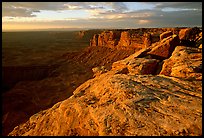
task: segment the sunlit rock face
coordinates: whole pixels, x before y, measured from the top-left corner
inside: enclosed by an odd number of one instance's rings
[[[160,35],[160,40],[164,40],[163,39],[173,35],[172,31],[168,31],[163,33]]]
[[[189,28],[181,29],[179,32],[179,37],[182,45],[190,46],[191,47],[199,47],[200,45],[201,43],[202,45],[202,30],[198,29],[200,28],[195,27],[193,28]]]
[[[181,46],[177,46],[169,59],[164,60],[163,68],[162,69],[160,73],[161,74],[168,76],[180,77],[186,79],[195,79],[202,80],[202,52],[200,48],[196,48]]]
[[[202,135],[202,45],[198,48],[185,45],[181,45],[181,40],[179,37],[179,29],[163,29],[147,29],[150,33],[145,32],[145,29],[139,29],[137,33],[133,30],[118,31],[118,35],[114,35],[114,31],[108,31],[94,35],[90,42],[90,46],[71,58],[71,60],[65,62],[51,73],[52,78],[47,78],[47,80],[22,84],[17,85],[16,90],[23,92],[24,95],[28,95],[28,92],[34,92],[29,90],[33,89],[43,95],[36,94],[29,104],[35,104],[35,108],[42,105],[52,103],[53,106],[37,112],[28,119],[24,119],[23,123],[17,125],[8,135],[13,136],[89,136],[153,136],[151,135],[160,136],[179,136],[191,135],[193,136]],[[4,116],[4,120],[8,120],[15,112],[8,111]],[[23,103],[14,102],[11,107],[19,107]],[[134,47],[139,49],[126,49],[123,47]],[[199,33],[196,39],[203,40]],[[136,43],[144,45],[141,47],[137,47]],[[118,44],[109,44],[116,40]],[[30,110],[33,106],[24,106]],[[23,113],[19,112],[19,116],[23,118]],[[120,38],[122,33],[124,41]],[[75,70],[75,72],[69,72],[69,70]],[[140,35],[142,37],[131,37]],[[68,55],[63,57],[64,58],[70,57]],[[70,94],[66,99],[69,92],[74,95]],[[126,42],[125,38],[129,38]],[[135,41],[133,46],[133,40]],[[123,43],[124,45],[118,45]]]
[[[16,127],[9,135],[22,135],[26,136],[33,135],[46,135],[67,136],[77,135],[82,136],[91,135],[95,136],[118,135],[133,135],[144,136],[155,135],[159,136],[170,135],[202,135],[202,77],[200,65],[202,57],[200,48],[193,48],[177,45],[170,58],[165,60],[160,75],[151,75],[159,61],[155,59],[142,58],[145,52],[149,50],[145,49],[139,51],[123,60],[114,62],[110,71],[103,71],[104,67],[93,68],[93,71],[96,73],[95,78],[89,80],[78,87],[70,98],[56,104],[51,108],[40,112],[34,115],[25,123]],[[187,65],[191,62],[197,69],[191,70],[190,67],[187,67],[185,74],[180,73],[179,69],[184,70],[183,66]]]
[[[15,128],[9,135],[25,135],[23,136],[36,135],[40,136],[53,135],[58,136],[77,135],[81,136],[92,135],[96,136],[99,135],[135,135],[141,136],[160,135],[202,135],[202,91],[201,89],[202,81],[187,81],[177,78],[159,75],[155,76],[151,75],[137,75],[115,74],[114,72],[110,71],[86,82],[76,89],[73,96],[66,100],[56,104],[51,108],[38,113],[34,115],[25,123]]]
[[[151,55],[157,56],[162,58],[166,58],[170,57],[171,54],[176,46],[179,45],[179,37],[177,35],[173,35],[171,36],[170,36],[166,38],[161,40],[157,46],[156,44],[149,53]]]

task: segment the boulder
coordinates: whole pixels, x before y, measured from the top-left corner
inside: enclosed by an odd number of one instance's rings
[[[162,69],[160,73],[161,74],[168,76],[180,77],[186,79],[191,79],[202,80],[202,50],[198,48],[187,47],[183,46],[177,46],[169,59],[164,60],[164,63]]]
[[[105,67],[106,66],[97,66],[99,67],[92,68],[92,70],[94,74],[93,76],[96,77],[94,76],[98,76],[108,71]]]
[[[164,40],[163,39],[173,35],[172,31],[167,31],[163,33],[160,35],[160,40]]]
[[[179,31],[179,36],[180,40],[191,40],[189,41],[195,40],[198,35],[199,37],[199,33],[202,31],[198,28],[196,27],[192,28],[188,28],[182,29]]]
[[[16,127],[8,136],[187,136],[202,136],[202,81],[189,81],[173,77],[169,77],[161,75],[156,76],[150,75],[135,75],[115,74],[110,71],[84,83],[75,90],[73,96],[63,101],[57,103],[51,108],[37,113],[24,123]]]
[[[132,75],[140,75],[153,74],[155,73],[157,64],[159,61],[155,59],[136,58],[131,58],[133,59],[128,58],[128,59],[121,60],[113,63],[112,68],[112,70],[117,72],[118,74],[118,70],[120,73],[122,69],[123,71],[124,69],[129,70],[126,72]]]
[[[173,35],[171,36],[167,37],[169,38],[164,38],[163,40],[157,43],[158,44],[154,46],[150,52],[147,53],[151,55],[152,55],[161,59],[163,59],[167,58],[171,56],[171,54],[176,46],[179,45],[179,37],[177,35]]]

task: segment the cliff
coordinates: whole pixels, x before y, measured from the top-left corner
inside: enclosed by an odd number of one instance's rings
[[[143,48],[151,46],[151,44],[157,42],[161,39],[160,36],[161,33],[168,31],[172,33],[172,35],[174,34],[178,35],[179,31],[181,28],[140,28],[141,29],[137,29],[119,30],[112,30],[110,31],[106,30],[99,34],[95,34],[91,40],[90,41],[90,46],[104,46],[112,48],[128,49],[131,48]]]
[[[30,82],[30,85],[21,85],[19,84],[15,87],[21,92],[25,91],[30,92],[34,89],[33,93],[39,99],[36,103],[37,98],[33,98],[34,103],[42,109],[28,119],[24,119],[22,124],[16,122],[16,127],[8,135],[15,136],[21,135],[26,136],[43,136],[47,135],[56,136],[83,136],[114,135],[125,136],[129,135],[140,136],[146,136],[155,135],[159,136],[170,135],[202,135],[202,46],[199,45],[202,39],[201,31],[197,31],[195,39],[191,40],[196,43],[187,46],[182,44],[181,38],[179,34],[184,30],[182,28],[180,32],[176,28],[162,29],[147,29],[143,28],[134,30],[113,30],[94,35],[91,41],[91,46],[64,63],[54,71],[50,78],[37,82]],[[14,111],[8,111],[9,107],[4,107],[4,121],[3,125],[11,123],[12,114],[17,113]],[[16,110],[16,106],[20,108],[22,104],[15,102],[11,107]],[[67,84],[76,86],[70,90]],[[28,111],[28,106],[24,105],[24,112]],[[66,59],[70,56],[65,54],[62,58]],[[47,103],[47,108],[43,107],[43,103]],[[139,35],[142,37],[133,39],[135,36]],[[136,44],[132,42],[137,39],[141,41],[136,41]],[[67,70],[76,70],[72,73]],[[20,115],[22,109],[17,111]],[[9,95],[4,101],[9,100]],[[41,95],[36,93],[40,91]],[[145,46],[144,39],[147,43]]]
[[[180,135],[182,136],[189,135],[193,136],[198,135],[202,135],[202,81],[195,79],[197,78],[185,79],[179,76],[175,77],[172,75],[167,76],[163,75],[152,75],[147,73],[138,75],[138,71],[142,71],[146,68],[154,67],[148,63],[154,63],[149,59],[145,59],[141,62],[140,58],[132,58],[127,60],[132,62],[127,64],[128,71],[125,72],[120,69],[108,71],[84,83],[75,90],[73,95],[69,98],[56,104],[51,108],[40,112],[32,116],[27,122],[16,127],[9,135],[14,136],[18,135],[27,136],[34,136],[38,135],[43,136],[95,136],[99,135],[101,136],[108,135],[119,136],[123,135],[142,136],[161,136]],[[195,58],[192,55],[198,52],[199,48],[191,48],[181,47],[177,46],[175,52],[182,48],[183,53],[187,49],[191,51],[189,55],[190,59]],[[180,63],[180,68],[187,63]],[[195,71],[194,73],[197,73],[201,75],[201,73]],[[199,51],[199,57],[201,57],[201,53]],[[173,58],[176,53],[174,53],[171,58]],[[132,66],[130,71],[129,65]],[[201,58],[197,58],[200,62]],[[133,61],[136,66],[133,66]],[[132,70],[138,70],[133,72]]]

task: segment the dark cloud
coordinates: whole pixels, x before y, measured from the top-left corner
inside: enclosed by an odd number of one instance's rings
[[[202,2],[156,2],[152,3],[151,1],[146,4],[154,4],[155,6],[153,9],[137,10],[130,12],[125,4],[121,2],[77,2],[59,2],[61,3],[55,2],[54,4],[50,2],[34,2],[36,3],[28,2],[14,2],[10,3],[3,2],[2,7],[2,14],[4,18],[4,16],[17,17],[34,17],[33,12],[39,12],[42,10],[50,10],[54,11],[67,10],[77,10],[81,9],[90,10],[99,9],[102,11],[97,11],[97,14],[94,14],[92,18],[72,20],[64,20],[49,22],[42,22],[38,21],[27,23],[28,24],[48,25],[59,26],[72,26],[100,28],[112,27],[113,28],[123,28],[123,27],[127,28],[148,27],[164,27],[187,26],[202,26]],[[187,10],[180,10],[164,11],[165,8],[170,8],[185,9]],[[18,22],[12,22],[17,25],[21,23]]]
[[[65,10],[88,10],[101,9],[105,9],[104,6],[108,6],[114,11],[123,11],[128,9],[124,3],[120,2],[98,2],[53,2],[55,3],[51,2],[3,2],[2,5],[3,18],[5,16],[10,16],[17,17],[15,16],[24,17],[28,17],[33,16],[32,13],[38,11],[38,12],[41,10],[50,10],[54,11]],[[23,12],[24,10],[25,14]]]
[[[202,9],[202,3],[200,2],[159,2],[161,3],[156,2],[154,3],[156,7],[154,8],[161,8],[159,9],[168,8],[179,8],[182,9],[180,8],[193,9]]]

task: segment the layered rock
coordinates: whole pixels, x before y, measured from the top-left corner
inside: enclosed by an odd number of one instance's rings
[[[94,34],[93,38],[90,40],[90,45],[93,46],[98,46],[98,34]]]
[[[145,33],[144,36],[144,44],[146,48],[150,46],[151,46],[152,42],[152,39],[151,34],[147,33]]]
[[[135,75],[115,74],[111,72],[108,72],[88,81],[76,89],[73,96],[66,100],[56,104],[51,108],[40,112],[32,116],[27,122],[16,127],[9,135],[12,136],[19,136],[17,135],[26,136],[99,136],[109,135],[120,136],[144,136],[185,135],[189,135],[193,136],[202,135],[202,81],[185,81],[182,79],[172,77],[145,75]]]
[[[197,48],[188,47],[182,46],[177,46],[169,59],[164,60],[164,63],[162,69],[160,73],[161,74],[168,76],[181,77],[179,78],[189,79],[193,79],[202,80],[202,53],[201,49]]]
[[[154,74],[157,68],[157,63],[158,65],[159,60],[154,59],[150,59],[140,58],[138,57],[144,56],[142,55],[150,49],[143,49],[128,57],[123,60],[118,61],[113,63],[112,65],[112,69],[111,70],[116,72],[117,73],[123,72],[123,74],[128,74],[128,73],[132,75],[139,75]]]
[[[130,33],[127,31],[123,32],[122,31],[119,43],[119,45],[123,46],[127,46],[126,47],[130,45],[131,43],[130,37]]]
[[[193,28],[189,28],[181,29],[179,33],[179,36],[180,40],[195,40],[195,39],[199,34],[201,31],[199,28],[195,27]]]
[[[113,48],[125,49],[132,48],[143,48],[151,46],[154,43],[158,42],[158,41],[173,35],[173,34],[178,35],[180,29],[178,28],[142,28],[138,29],[120,30],[115,30],[109,31],[111,30],[104,31],[101,33],[93,36],[93,37],[90,41],[90,45],[93,46],[103,46]]]
[[[193,28],[189,28],[181,29],[179,33],[179,37],[181,41],[181,44],[184,45],[192,47],[199,47],[199,46],[202,42],[202,32],[199,28],[195,27]]]
[[[107,70],[105,66],[97,66],[99,67],[92,68],[93,74],[94,72],[94,77],[98,76],[108,71],[108,68]]]
[[[104,32],[94,36],[90,43],[92,45],[73,58],[80,65],[86,65],[87,68],[92,68],[93,78],[84,83],[76,89],[71,97],[54,105],[52,108],[39,112],[31,117],[27,122],[17,126],[9,135],[53,135],[57,136],[74,135],[92,135],[96,136],[101,135],[138,135],[142,136],[149,135],[202,135],[202,76],[201,72],[202,68],[202,61],[201,48],[196,48],[179,46],[179,40],[178,36],[171,33],[162,36],[162,40],[160,40],[160,36],[163,32],[170,31],[176,34],[171,28],[163,29],[143,29],[136,30],[126,30],[122,38],[127,37],[128,41],[121,41],[119,35],[114,35],[114,31],[122,32],[117,30]],[[25,85],[17,88],[20,92],[26,89],[30,93],[30,89],[45,93],[36,102],[37,98],[33,98],[33,103],[39,106],[44,103],[42,99],[51,101],[56,103],[63,97],[67,96],[64,90],[70,93],[70,90],[66,90],[68,83],[75,88],[79,85],[78,80],[83,81],[81,77],[87,78],[90,74],[86,69],[75,67],[80,72],[78,76],[74,73],[71,76],[69,70],[70,64],[67,63],[67,68],[63,66],[57,69],[54,73],[55,78],[44,80],[38,83],[31,82],[30,85]],[[8,122],[4,122],[4,126],[12,121],[11,117],[18,113],[17,119],[24,117],[19,109],[19,112],[7,112],[3,118]],[[136,44],[142,44],[143,46],[139,48],[146,47],[136,52],[129,50],[117,49],[120,45],[116,45],[120,41],[121,47],[140,47]],[[11,107],[6,107],[5,109],[15,108],[20,109],[21,103],[14,102]],[[46,86],[49,87],[46,94],[43,88]],[[38,88],[42,83],[45,83],[44,87]],[[162,66],[162,59],[167,59]],[[159,67],[162,67],[159,75],[155,75],[160,71]],[[33,108],[33,106],[24,106],[27,108]],[[146,46],[143,45],[146,38]],[[60,97],[55,95],[59,95],[59,91],[61,92]],[[59,87],[63,90],[58,90]],[[201,39],[197,37],[196,40]],[[117,59],[124,59],[119,61]],[[12,106],[15,104],[19,106]],[[54,84],[50,87],[47,86]]]
[[[171,54],[176,46],[179,45],[179,37],[177,35],[174,35],[170,36],[166,38],[165,38],[161,41],[155,46],[152,48],[150,52],[147,53],[150,55],[156,56],[162,59],[163,57],[163,59],[167,58],[171,56]]]
[[[173,35],[172,31],[168,31],[163,33],[160,35],[160,40],[164,40],[163,39]]]
[[[138,136],[162,136],[166,135],[171,136],[185,135],[192,136],[202,136],[202,80],[202,49],[183,46],[177,46],[179,36],[173,35],[162,39],[157,46],[145,48],[138,51],[124,59],[113,63],[110,72],[103,66],[91,69],[95,74],[95,78],[89,80],[78,87],[70,98],[56,104],[52,108],[39,112],[31,117],[27,122],[17,126],[9,135],[14,136],[22,135],[23,136],[43,136],[45,135],[58,136],[127,136],[131,135]],[[165,60],[163,64],[162,69],[159,75],[153,75],[157,69],[159,60],[145,57],[150,53],[156,49],[153,48],[157,48],[158,52],[163,50],[167,51],[165,58],[171,57]],[[172,54],[170,46],[176,47]]]
[[[90,45],[93,46],[104,46],[113,47],[117,45],[120,37],[120,32],[116,31],[104,31],[100,34],[94,35],[90,42]]]

